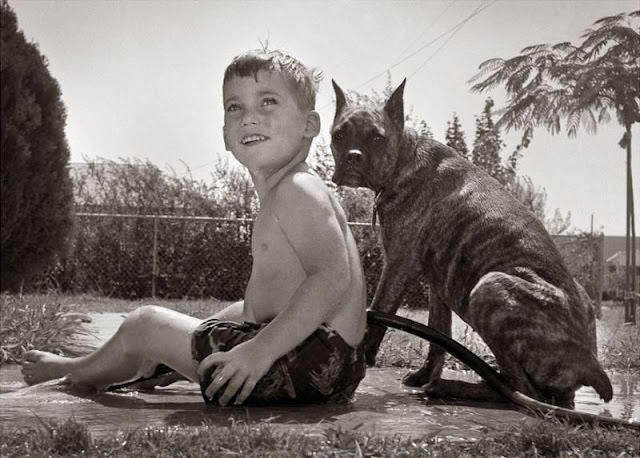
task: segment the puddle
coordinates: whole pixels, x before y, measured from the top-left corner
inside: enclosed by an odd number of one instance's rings
[[[276,428],[296,429],[308,432],[328,428],[355,429],[379,434],[419,436],[432,433],[451,439],[469,439],[507,430],[514,424],[523,422],[530,418],[503,405],[443,403],[427,399],[419,390],[403,386],[401,381],[406,369],[370,368],[356,393],[356,401],[347,405],[241,407],[206,407],[201,399],[198,386],[188,382],[182,382],[150,392],[125,392],[82,395],[74,393],[53,381],[30,387],[23,384],[18,365],[0,366],[0,430],[10,430],[24,426],[37,426],[44,420],[63,420],[72,416],[85,424],[93,434],[98,436],[118,430],[130,430],[149,427],[196,427],[206,423],[227,427],[232,421],[255,422],[266,421]],[[640,376],[633,374],[614,374],[610,375],[614,390],[614,398],[609,404],[602,403],[591,388],[582,388],[576,394],[576,410],[620,418],[640,420]],[[123,317],[119,314],[100,314],[88,328],[95,335],[85,338],[84,344],[96,344],[112,334]],[[445,371],[444,377],[474,381],[478,377],[472,373]]]

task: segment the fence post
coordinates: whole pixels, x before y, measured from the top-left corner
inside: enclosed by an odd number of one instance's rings
[[[596,303],[596,315],[599,320],[602,315],[602,293],[604,281],[604,233],[600,233],[598,240],[598,244],[596,251],[596,284],[597,288]]]
[[[156,215],[154,218],[153,245],[153,249],[152,258],[153,256],[152,265],[152,277],[151,294],[152,298],[156,299],[156,281],[158,273],[158,219]]]

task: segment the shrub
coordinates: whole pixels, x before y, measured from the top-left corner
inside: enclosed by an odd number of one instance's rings
[[[82,212],[102,212],[117,216],[98,216],[76,215],[77,227],[70,255],[59,259],[55,268],[50,269],[46,279],[64,291],[89,292],[130,299],[154,296],[168,298],[197,297],[213,297],[223,300],[236,300],[243,297],[251,266],[250,241],[252,222],[243,220],[228,221],[223,218],[251,218],[257,209],[257,199],[248,175],[221,162],[213,168],[211,184],[193,180],[189,174],[183,177],[165,173],[148,161],[124,159],[119,162],[101,160],[74,167],[73,176],[76,209]],[[187,219],[183,215],[213,217],[219,220]]]
[[[3,0],[1,4],[1,166],[0,170],[2,203],[1,215],[1,290],[15,290],[30,283],[31,279],[53,262],[55,255],[64,251],[66,243],[66,237],[71,228],[72,189],[67,167],[69,154],[65,133],[66,114],[57,81],[48,72],[46,59],[39,51],[36,44],[26,42],[23,32],[18,30],[17,18],[7,2]]]

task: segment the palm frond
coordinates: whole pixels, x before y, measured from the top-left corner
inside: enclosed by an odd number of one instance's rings
[[[531,45],[526,47],[522,49],[520,53],[523,54],[536,54],[543,51],[547,51],[550,47],[550,45],[548,44],[539,44],[535,45]]]
[[[510,76],[505,83],[505,87],[508,93],[516,93],[522,90],[523,87],[529,80],[531,73],[534,67],[530,65],[525,65]]]
[[[640,28],[630,25],[640,15],[639,11],[631,13],[623,13],[598,20],[583,35],[583,43],[577,46],[569,42],[562,42],[555,44],[537,44],[523,48],[520,54],[510,59],[490,59],[481,64],[479,73],[470,80],[473,92],[481,92],[503,85],[507,96],[507,102],[504,108],[498,110],[500,117],[496,125],[508,129],[531,129],[542,125],[553,134],[560,132],[565,119],[568,135],[575,136],[581,126],[588,131],[595,131],[597,124],[611,120],[611,109],[622,123],[640,122],[640,86],[637,81],[640,70]]]
[[[578,111],[572,111],[567,117],[566,126],[568,135],[571,137],[575,137],[577,133],[580,123],[581,117],[581,113]]]
[[[601,107],[598,116],[598,123],[608,123],[611,119],[611,118],[608,107]]]
[[[529,56],[524,56],[520,55],[507,60],[501,59],[492,59],[483,63],[480,67],[481,71],[470,79],[469,82],[477,81],[484,77],[485,79],[473,85],[471,89],[474,92],[480,92],[485,91],[503,83],[509,87],[514,85],[518,86],[518,79],[521,76],[515,76],[524,71],[526,73],[531,67],[531,62]],[[485,75],[493,70],[493,73],[488,76]]]
[[[576,62],[581,63],[587,60],[588,60],[588,56],[586,52],[580,47],[576,47],[574,50],[567,54],[566,59],[569,62]]]
[[[581,121],[588,133],[596,133],[598,124],[594,110],[590,107],[586,107],[582,112]]]
[[[500,58],[493,58],[488,60],[481,63],[478,68],[479,72],[469,79],[468,82],[472,82],[477,80],[481,78],[488,73],[497,70],[501,69],[504,64],[504,59]]]
[[[542,121],[541,125],[545,127],[547,131],[553,135],[561,131],[561,118],[557,115],[553,115]]]
[[[496,111],[496,113],[499,117],[495,124],[496,127],[500,129],[504,128],[507,132],[512,129],[518,130],[532,123],[531,114],[531,106],[529,102],[525,102],[520,105],[512,105],[505,109]]]
[[[601,52],[607,45],[609,40],[600,38],[596,40],[594,36],[594,39],[585,41],[583,45],[583,50],[585,50],[585,60],[591,60],[597,57]]]
[[[589,54],[593,56],[597,56],[604,46],[610,42],[617,44],[622,44],[632,53],[638,53],[638,44],[640,41],[640,35],[638,32],[638,24],[623,24],[623,19],[626,19],[625,14],[603,19],[616,19],[610,21],[604,22],[600,28],[594,29],[589,29],[582,35],[585,39],[581,46],[582,49],[589,50]],[[631,15],[627,17],[631,20]]]
[[[606,26],[610,24],[614,24],[618,22],[623,19],[626,15],[626,13],[622,13],[615,15],[602,18],[595,21],[594,24],[601,24],[602,26]]]

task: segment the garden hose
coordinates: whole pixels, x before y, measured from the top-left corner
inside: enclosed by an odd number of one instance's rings
[[[616,418],[581,412],[556,406],[539,401],[512,389],[502,375],[471,351],[445,334],[433,328],[401,316],[373,310],[367,310],[367,320],[368,324],[397,329],[408,333],[438,345],[476,372],[489,386],[523,412],[544,417],[552,417],[573,422],[598,424],[604,426],[624,426],[640,430],[640,423]],[[108,392],[132,386],[138,383],[153,379],[167,373],[174,372],[171,368],[163,364],[159,364],[152,375],[109,387]]]

